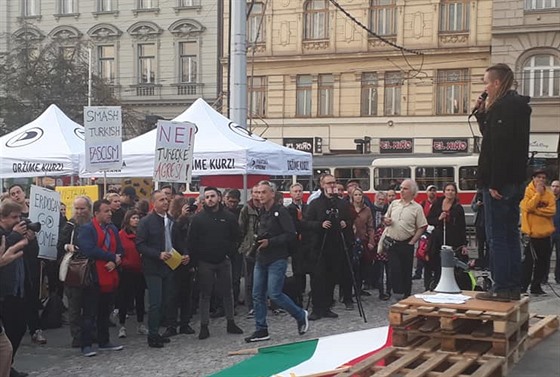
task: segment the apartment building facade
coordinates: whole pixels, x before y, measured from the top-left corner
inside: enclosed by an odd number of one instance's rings
[[[17,39],[40,41],[57,40],[64,49],[70,50],[80,41],[92,50],[92,70],[114,88],[115,97],[141,114],[166,118],[173,118],[182,112],[200,96],[212,104],[221,94],[221,69],[219,61],[220,44],[222,33],[219,28],[222,11],[220,1],[197,0],[11,0],[2,2],[0,14],[0,55],[15,47]]]

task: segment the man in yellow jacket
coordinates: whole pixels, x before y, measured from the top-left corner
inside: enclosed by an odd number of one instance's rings
[[[532,175],[532,181],[527,185],[524,197],[521,203],[522,220],[521,227],[522,233],[528,236],[530,240],[524,250],[525,257],[523,264],[522,291],[526,292],[530,285],[531,293],[537,295],[546,294],[541,287],[541,283],[548,272],[547,269],[551,255],[551,235],[554,231],[553,217],[556,211],[556,207],[555,198],[552,192],[546,188],[547,173],[543,170],[536,170]]]

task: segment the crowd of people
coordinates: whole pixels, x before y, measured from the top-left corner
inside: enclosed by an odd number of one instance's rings
[[[88,358],[100,351],[121,351],[123,346],[110,339],[109,326],[118,325],[118,338],[128,337],[126,319],[135,315],[137,333],[146,337],[148,347],[163,348],[178,334],[195,335],[191,322],[196,312],[199,318],[198,340],[210,338],[210,318],[225,316],[227,334],[244,334],[234,319],[244,305],[244,315],[255,320],[255,328],[244,340],[251,343],[270,339],[267,313],[288,312],[295,322],[294,333],[302,335],[308,331],[310,321],[339,317],[332,305],[339,299],[347,310],[354,310],[359,297],[372,296],[371,289],[378,289],[378,300],[400,300],[412,295],[412,280],[424,278],[425,289],[433,289],[440,278],[440,250],[443,244],[453,247],[459,260],[468,258],[465,212],[458,199],[456,183],[445,183],[439,197],[436,186],[428,185],[424,202],[415,202],[419,187],[411,178],[400,181],[399,198],[394,190],[376,192],[373,201],[365,195],[358,179],[340,183],[332,174],[322,174],[319,179],[320,188],[304,202],[302,184],[296,183],[289,187],[291,203],[284,207],[284,197],[270,182],[262,180],[245,195],[236,189],[203,188],[199,198],[187,198],[166,185],[150,193],[150,200],[139,200],[133,187],[106,193],[103,199],[93,201],[85,195],[74,198],[71,218],[66,220],[66,208],[62,205],[57,261],[39,261],[36,233],[25,220],[29,215],[25,186],[12,185],[0,202],[0,377],[27,375],[11,367],[21,341],[27,331],[37,345],[47,343],[39,318],[42,262],[47,276],[49,295],[65,300],[72,344]],[[556,180],[547,188],[547,171],[535,170],[526,188],[520,167],[527,157],[524,123],[513,131],[502,129],[504,122],[524,121],[530,112],[524,99],[509,91],[513,78],[510,68],[499,65],[489,68],[484,76],[489,103],[479,102],[477,117],[484,136],[479,167],[481,188],[471,203],[476,215],[478,258],[471,266],[489,267],[495,284],[492,291],[480,293],[476,298],[495,301],[519,300],[521,293],[543,294],[542,284],[547,281],[553,245],[557,251],[555,279],[560,284],[560,182]],[[82,260],[83,273],[78,283],[62,278],[59,269],[64,260]],[[430,231],[425,254],[414,263],[415,250]],[[505,105],[517,105],[518,117],[514,119],[503,114]],[[525,237],[522,263],[517,220],[521,211],[521,229]],[[306,293],[310,299],[311,304],[303,302]],[[145,308],[146,289],[149,303]],[[147,308],[147,325],[143,320]]]

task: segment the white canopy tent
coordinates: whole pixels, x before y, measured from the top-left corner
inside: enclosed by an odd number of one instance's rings
[[[0,138],[0,178],[35,177],[73,175],[79,173],[79,158],[84,152],[84,131],[82,126],[76,123],[66,116],[55,104],[51,105],[35,120]]]
[[[235,124],[216,111],[203,100],[199,98],[184,112],[172,120],[193,122],[198,128],[195,138],[193,176],[262,174],[260,175],[312,175],[312,154],[284,147],[269,141],[249,132]],[[107,172],[107,177],[151,177],[153,173],[156,138],[156,129],[123,143],[123,170]],[[82,163],[80,177],[102,177],[102,173],[86,173]]]

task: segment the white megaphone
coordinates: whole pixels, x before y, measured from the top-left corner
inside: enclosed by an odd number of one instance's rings
[[[441,276],[439,282],[434,291],[440,293],[447,293],[452,294],[461,293],[461,290],[458,285],[456,281],[454,272],[455,264],[455,260],[453,248],[447,245],[443,245],[440,253],[441,255]]]

